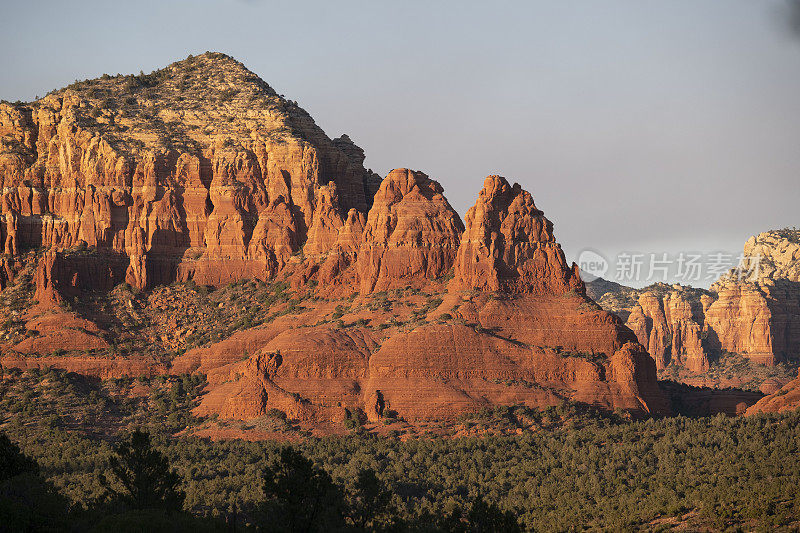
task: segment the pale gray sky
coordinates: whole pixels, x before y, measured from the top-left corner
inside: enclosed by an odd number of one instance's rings
[[[556,234],[571,260],[588,246],[610,257],[624,250],[640,252],[740,251],[747,236],[770,228],[800,225],[800,40],[793,40],[785,22],[785,0],[662,0],[515,2],[329,2],[202,0],[118,3],[76,0],[68,3],[4,1],[0,21],[0,98],[28,100],[76,80],[107,74],[148,72],[191,54],[212,50],[232,54],[287,98],[298,101],[331,137],[346,133],[367,152],[367,165],[383,175],[396,166],[418,169],[441,181],[452,204],[463,215],[474,200],[486,174],[499,173],[529,189],[555,226]]]

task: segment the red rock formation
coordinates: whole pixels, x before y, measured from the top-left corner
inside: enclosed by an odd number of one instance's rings
[[[15,368],[22,370],[56,368],[92,377],[103,379],[114,379],[122,377],[131,377],[164,375],[168,374],[168,368],[161,362],[145,356],[135,356],[123,358],[111,358],[104,356],[78,355],[56,356],[41,356],[25,357],[24,355],[11,354],[0,356],[0,367]]]
[[[637,303],[623,310],[628,315],[627,323],[654,358],[660,371],[673,363],[694,372],[701,373],[707,370],[713,354],[739,353],[758,363],[772,365],[783,358],[774,349],[773,330],[782,323],[774,319],[772,308],[779,299],[770,299],[764,289],[750,282],[717,283],[712,289],[718,291],[707,294],[682,286],[670,287],[658,285],[640,291]],[[794,302],[790,297],[783,301]]]
[[[356,274],[355,269],[347,269],[356,262],[357,256],[366,222],[366,216],[351,208],[341,229],[339,230],[335,246],[321,265],[318,272],[318,281],[325,286],[329,286],[335,283],[344,286],[356,286]]]
[[[602,363],[577,356],[562,355],[550,349],[534,348],[462,325],[433,325],[390,337],[369,360],[369,379],[365,387],[367,391],[379,391],[385,405],[412,420],[431,418],[453,418],[488,405],[524,403],[530,405],[547,405],[558,401],[565,392],[570,398],[611,408],[618,407],[631,410],[664,412],[668,410],[657,386],[654,365],[638,344],[627,344]]]
[[[458,251],[455,269],[454,288],[539,294],[560,294],[572,290],[583,293],[585,289],[576,265],[569,267],[566,263],[563,252],[553,236],[552,225],[536,207],[531,195],[517,184],[512,187],[501,176],[489,176],[485,181],[476,203],[467,213],[465,233]]]
[[[45,254],[39,261],[35,276],[36,291],[34,298],[41,303],[60,303],[64,296],[74,297],[80,295],[83,290],[96,290],[107,291],[125,280],[125,274],[128,260],[124,255],[107,251],[89,250],[85,246],[80,249],[66,252],[52,251]]]
[[[704,314],[702,306],[693,293],[683,290],[680,286],[676,286],[664,295],[656,291],[645,291],[639,296],[638,305],[631,310],[627,324],[636,334],[640,342],[645,343],[650,354],[656,360],[656,366],[660,370],[672,363],[682,365],[694,372],[703,372],[709,369],[709,354],[703,343],[703,332]]]
[[[491,197],[490,190],[512,192],[521,204],[496,216],[484,208],[485,217],[470,216],[459,250],[462,258],[477,248],[473,223],[487,232],[493,242],[513,242],[509,253],[499,253],[501,269],[484,269],[494,277],[495,294],[480,291],[462,292],[467,275],[458,276],[434,313],[456,322],[423,325],[409,331],[391,331],[384,340],[365,329],[338,331],[318,327],[296,329],[273,324],[256,337],[251,334],[184,358],[208,373],[225,392],[211,392],[200,412],[222,412],[228,416],[251,417],[263,415],[269,408],[285,409],[304,419],[341,419],[342,409],[363,410],[370,419],[378,418],[389,408],[409,420],[451,418],[486,405],[508,403],[547,405],[569,398],[611,408],[619,407],[640,412],[667,412],[669,408],[657,385],[654,363],[620,319],[598,308],[583,295],[583,287],[574,270],[567,266],[546,219],[531,207],[528,193],[507,186],[498,178],[489,178],[484,196]],[[381,268],[371,268],[391,257],[391,265],[424,264],[429,249],[415,246],[425,235],[442,235],[429,228],[446,228],[445,237],[426,238],[423,242],[444,242],[451,251],[454,218],[438,193],[413,197],[415,187],[433,185],[424,175],[395,171],[384,181],[369,216],[364,241],[356,257],[365,293],[392,286],[393,277],[381,278]],[[397,231],[414,236],[393,247],[375,246],[377,231],[383,229],[382,239],[391,239]],[[435,276],[418,269],[401,286]],[[509,238],[487,226],[487,219],[505,228]],[[293,404],[287,391],[306,399],[307,403]],[[243,341],[250,356],[246,363],[239,360]],[[486,275],[476,277],[481,288],[492,281]],[[524,240],[530,235],[537,239],[532,245]],[[436,223],[444,211],[446,224]],[[409,206],[402,205],[411,196],[415,201]],[[530,231],[538,226],[545,234]],[[513,276],[499,274],[511,271],[518,273]],[[440,273],[448,264],[440,263]]]
[[[576,296],[549,301],[545,298],[464,303],[458,317],[478,318],[490,325],[432,324],[406,332],[398,331],[383,338],[374,330],[359,328],[333,329],[329,326],[293,327],[285,323],[243,332],[220,344],[186,354],[173,365],[173,373],[200,370],[208,375],[211,388],[198,413],[248,419],[263,415],[274,407],[302,420],[341,420],[345,409],[364,412],[371,419],[380,418],[389,408],[409,420],[452,418],[487,405],[521,403],[536,406],[555,404],[567,398],[610,408],[618,407],[638,412],[668,412],[668,407],[658,388],[653,363],[639,344],[631,343],[618,319],[597,309],[578,309],[586,301]],[[478,308],[486,312],[474,314]]]
[[[305,254],[316,256],[323,255],[335,249],[338,244],[340,234],[345,224],[339,204],[335,182],[319,187],[316,192],[316,205],[308,233],[308,237],[303,250]]]
[[[627,323],[656,360],[659,370],[673,363],[699,373],[707,370],[711,354],[738,353],[757,363],[773,365],[781,361],[796,361],[800,356],[800,233],[795,230],[775,230],[751,237],[744,246],[742,264],[725,275],[712,285],[710,292],[687,287],[656,284],[639,291],[628,288],[617,289],[617,294],[606,293],[598,300],[605,308],[627,319]],[[637,301],[631,303],[631,293]]]
[[[766,364],[795,360],[800,356],[800,232],[791,230],[776,230],[751,237],[745,244],[743,252],[744,260],[742,265],[721,278],[711,287],[718,295],[718,299],[711,304],[707,311],[709,328],[714,331],[721,350],[741,353],[753,360]]]
[[[394,288],[413,285],[415,281],[437,278],[446,273],[452,266],[464,227],[459,217],[442,194],[443,187],[423,173],[404,169],[396,169],[389,173],[376,194],[364,230],[362,243],[358,255],[358,272],[362,294]]]
[[[202,404],[200,412],[219,412],[223,417],[244,419],[262,416],[271,408],[281,409],[293,418],[330,420],[344,417],[344,407],[357,408],[361,405],[360,381],[366,377],[369,354],[376,344],[364,330],[343,331],[322,327],[304,331],[303,336],[292,330],[286,330],[273,338],[248,359],[213,368],[208,373],[209,383],[216,389],[221,386],[225,393],[214,392]]]
[[[787,384],[777,391],[763,398],[747,409],[745,415],[753,415],[761,413],[776,413],[794,410],[800,408],[800,376]]]
[[[59,310],[48,309],[45,313],[37,316],[26,321],[25,327],[36,332],[35,336],[29,337],[7,349],[0,349],[0,367],[21,369],[44,368],[52,367],[103,379],[114,378],[125,376],[149,376],[167,374],[167,367],[162,362],[148,356],[108,357],[109,344],[102,338],[102,331],[93,322]]]
[[[443,195],[442,187],[423,173],[398,168],[378,185],[375,175],[363,167],[364,154],[345,136],[331,141],[307,114],[227,56],[205,54],[147,76],[107,78],[80,83],[28,105],[0,104],[0,242],[11,257],[28,248],[45,249],[36,276],[38,300],[51,303],[91,290],[107,291],[124,280],[140,289],[191,278],[201,284],[221,285],[242,278],[281,279],[303,296],[304,313],[268,317],[265,325],[236,333],[226,340],[189,351],[173,361],[172,374],[198,370],[208,374],[209,387],[198,412],[236,418],[254,418],[275,407],[298,419],[327,421],[360,414],[376,420],[389,408],[410,420],[453,416],[489,404],[551,405],[565,398],[640,412],[668,411],[655,379],[655,365],[622,322],[588,300],[575,265],[569,267],[549,223],[527,192],[497,176],[488,177],[465,227]],[[151,372],[163,369],[152,359],[103,364],[89,352],[51,361],[102,376],[128,371],[141,373],[141,361],[151,361]],[[58,343],[46,332],[14,343],[8,365],[31,365],[23,353],[42,355]],[[87,330],[68,338],[66,349],[112,350],[102,333]],[[410,289],[412,300],[390,301],[386,290]],[[455,275],[447,293],[443,280],[452,269]],[[156,343],[164,331],[149,332]],[[335,302],[338,290],[349,297]],[[351,311],[336,311],[346,301]],[[102,105],[108,97],[119,105]]]
[[[556,297],[537,295],[489,295],[484,293],[469,297],[455,308],[452,314],[468,323],[478,325],[488,333],[500,332],[509,339],[530,346],[561,348],[566,352],[585,354],[603,354],[610,356],[628,342],[637,342],[631,331],[624,327],[618,318],[600,309],[581,295],[569,293]]]
[[[770,365],[778,361],[773,351],[772,325],[772,315],[764,294],[754,284],[737,282],[731,283],[722,282],[711,288],[716,289],[718,297],[708,308],[706,312],[707,327],[713,332],[713,345],[719,349],[729,352],[742,354],[757,362]]]
[[[283,99],[239,63],[221,54],[208,54],[171,65],[147,78],[126,77],[104,78],[75,85],[29,104],[0,104],[0,242],[5,253],[14,255],[22,248],[41,247],[63,250],[83,241],[89,246],[125,254],[129,260],[126,281],[141,288],[192,277],[201,283],[217,284],[248,277],[270,278],[307,242],[310,227],[313,253],[327,253],[346,214],[351,208],[365,214],[371,203],[377,177],[363,168],[363,153],[345,136],[331,142],[304,111]],[[104,107],[100,96],[115,98],[116,106]],[[235,87],[236,96],[228,104],[226,92]],[[166,130],[155,125],[159,120],[172,124]]]
[[[13,257],[4,256],[0,256],[0,292],[8,286],[9,282],[13,280],[15,273],[14,266],[15,262]]]

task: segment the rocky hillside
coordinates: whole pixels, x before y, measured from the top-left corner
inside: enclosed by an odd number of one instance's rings
[[[639,290],[602,278],[589,275],[582,275],[582,278],[592,280],[585,283],[587,296],[598,303],[605,309],[613,312],[626,321],[630,311],[638,298]]]
[[[271,277],[306,245],[311,253],[327,249],[354,209],[353,218],[364,217],[381,180],[363,167],[364,153],[345,136],[331,140],[297,104],[283,98],[237,61],[223,54],[209,53],[181,61],[148,75],[108,77],[76,83],[29,104],[0,104],[0,178],[3,190],[0,211],[0,239],[4,253],[11,256],[30,248],[61,250],[83,244],[118,253],[128,263],[124,269],[110,268],[106,279],[75,280],[92,286],[125,282],[139,289],[182,278],[215,285],[247,277]],[[57,272],[74,269],[54,253],[47,267]],[[6,258],[1,279],[4,284],[14,271]]]
[[[787,411],[797,410],[800,406],[800,374],[797,378],[791,381],[771,394],[761,399],[756,403],[747,409],[746,414],[750,415],[761,413],[777,413]]]
[[[30,104],[3,104],[0,110],[0,179],[2,183],[2,308],[5,317],[0,334],[3,366],[22,368],[53,366],[102,378],[203,372],[208,382],[196,414],[249,420],[277,410],[308,424],[401,417],[407,420],[449,419],[491,405],[525,404],[538,407],[573,400],[637,412],[665,412],[669,409],[657,384],[654,362],[619,319],[588,300],[576,266],[567,264],[549,221],[525,189],[499,176],[489,176],[464,223],[445,198],[440,184],[421,172],[398,168],[381,180],[363,167],[364,153],[345,136],[331,141],[297,105],[282,98],[238,62],[219,53],[184,60],[149,75],[107,77],[81,82]]]

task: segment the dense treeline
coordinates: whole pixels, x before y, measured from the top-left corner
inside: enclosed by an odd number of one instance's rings
[[[800,519],[800,411],[788,414],[735,418],[723,417],[692,419],[682,417],[629,422],[617,419],[593,419],[561,428],[527,432],[517,436],[412,439],[382,438],[357,433],[344,437],[305,440],[294,447],[333,482],[342,495],[352,494],[365,472],[374,472],[381,487],[386,489],[392,518],[408,528],[421,528],[426,524],[448,529],[441,517],[466,516],[482,501],[498,506],[494,510],[511,511],[525,528],[537,530],[567,530],[582,527],[624,529],[655,526],[667,518],[715,528],[739,527],[767,530],[795,527]],[[229,520],[235,512],[238,525],[256,524],[269,496],[265,491],[265,475],[280,459],[284,446],[274,442],[223,441],[212,442],[196,438],[172,438],[154,435],[154,444],[182,480],[181,489],[185,493],[184,508],[197,516]],[[79,508],[91,509],[101,502],[105,491],[101,476],[110,476],[113,445],[56,429],[33,431],[8,428],[20,448],[38,462],[42,476]]]
[[[236,530],[242,525],[249,530],[283,532],[444,531],[458,533],[501,531],[516,533],[522,530],[516,515],[478,497],[465,514],[460,508],[434,517],[428,514],[408,519],[401,516],[385,483],[370,469],[359,470],[352,482],[346,486],[335,483],[329,473],[292,447],[283,447],[265,468],[261,476],[262,494],[260,501],[252,502],[244,518],[239,518],[235,501],[226,520],[196,516],[182,509],[186,496],[181,487],[181,476],[171,468],[165,455],[153,446],[148,433],[136,429],[128,439],[118,444],[109,460],[110,476],[100,472],[98,480],[103,492],[101,497],[72,506],[40,476],[37,463],[27,456],[4,434],[0,433],[0,531],[112,531],[116,533],[148,531],[209,531]]]

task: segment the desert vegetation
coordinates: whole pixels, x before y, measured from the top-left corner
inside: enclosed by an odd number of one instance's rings
[[[527,530],[567,531],[576,528],[665,530],[674,525],[694,528],[768,530],[796,528],[800,505],[800,413],[733,418],[720,416],[692,419],[681,417],[632,421],[621,413],[610,414],[568,404],[541,410],[508,407],[489,410],[462,419],[463,427],[481,429],[476,436],[436,436],[432,431],[404,439],[397,431],[380,438],[358,427],[343,437],[307,438],[291,445],[274,441],[250,442],[241,440],[213,441],[189,436],[175,437],[153,425],[152,445],[179,480],[175,487],[185,498],[172,517],[158,505],[146,511],[131,509],[109,495],[108,483],[115,478],[115,455],[133,439],[125,430],[102,437],[45,424],[6,423],[3,428],[11,438],[2,450],[16,449],[37,463],[24,474],[38,479],[35,490],[48,493],[48,504],[70,509],[76,524],[97,519],[97,513],[152,513],[164,522],[208,529],[222,528],[233,519],[243,529],[291,530],[301,518],[320,530],[336,526],[352,530],[488,531],[474,525],[482,520],[518,523]],[[316,514],[307,500],[318,494],[326,503]],[[20,458],[2,464],[34,464]],[[265,508],[272,520],[264,527]],[[118,523],[107,516],[102,524]],[[299,518],[296,508],[308,513]]]

